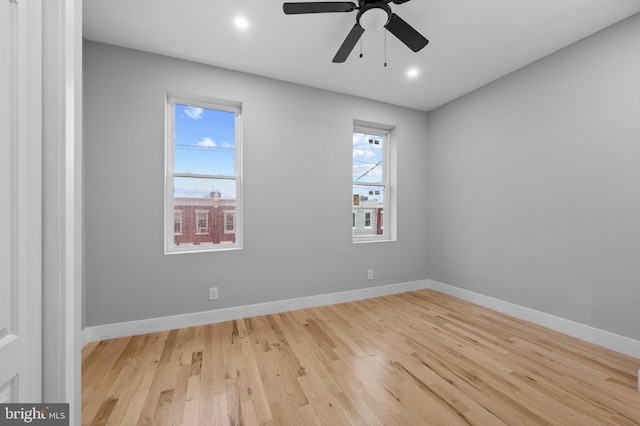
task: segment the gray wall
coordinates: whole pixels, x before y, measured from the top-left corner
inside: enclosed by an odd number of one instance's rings
[[[427,279],[425,257],[427,241],[425,222],[426,143],[427,113],[198,64],[87,41],[84,53],[86,326],[92,326],[201,311]],[[244,138],[244,250],[174,255],[163,255],[164,96],[167,91],[194,94],[243,102]],[[398,241],[355,245],[351,242],[351,133],[354,119],[397,126],[398,186]],[[207,288],[218,285],[220,300],[209,302]],[[375,280],[367,281],[367,270],[375,268]]]
[[[283,82],[91,42],[85,42],[85,107],[86,325],[91,326],[264,302],[429,278],[640,340],[640,116],[640,18],[639,14],[442,107],[429,114]],[[245,144],[245,241],[241,251],[164,256],[162,243],[164,100],[166,90],[243,101]],[[398,242],[352,245],[350,234],[350,132],[353,118],[398,126]],[[220,300],[211,303],[206,299],[208,286],[220,287]],[[375,268],[375,281],[365,280],[368,268]]]
[[[429,278],[640,340],[640,15],[636,15],[434,111],[429,114],[426,194],[429,201],[428,226],[429,243],[428,250]]]

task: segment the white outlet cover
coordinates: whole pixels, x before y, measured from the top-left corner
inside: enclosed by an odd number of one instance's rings
[[[209,300],[217,300],[218,298],[218,289],[217,287],[213,287],[209,289]]]

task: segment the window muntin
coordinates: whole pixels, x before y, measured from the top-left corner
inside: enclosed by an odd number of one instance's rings
[[[166,174],[165,253],[208,251],[241,247],[241,144],[242,140],[240,104],[194,97],[182,98],[167,96]],[[228,232],[227,223],[229,213],[233,214],[233,232]],[[179,220],[180,233],[176,232]],[[180,210],[180,218],[175,214]]]
[[[390,216],[383,213],[389,209],[389,192],[390,188],[389,181],[389,130],[358,126],[354,126],[353,136],[352,189],[353,200],[352,205],[352,233],[354,242],[389,240],[390,236],[385,230],[384,222]]]

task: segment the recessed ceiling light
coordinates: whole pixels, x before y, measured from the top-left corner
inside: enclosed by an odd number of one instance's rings
[[[413,78],[417,76],[418,74],[418,70],[416,68],[412,68],[407,71],[407,76],[411,78]]]
[[[243,17],[239,17],[234,20],[236,27],[242,30],[247,29],[249,25],[249,22]]]

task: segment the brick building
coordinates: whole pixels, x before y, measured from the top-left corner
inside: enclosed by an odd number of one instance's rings
[[[219,192],[212,192],[210,198],[175,198],[174,205],[174,245],[179,246],[236,243],[236,199],[222,199]]]

